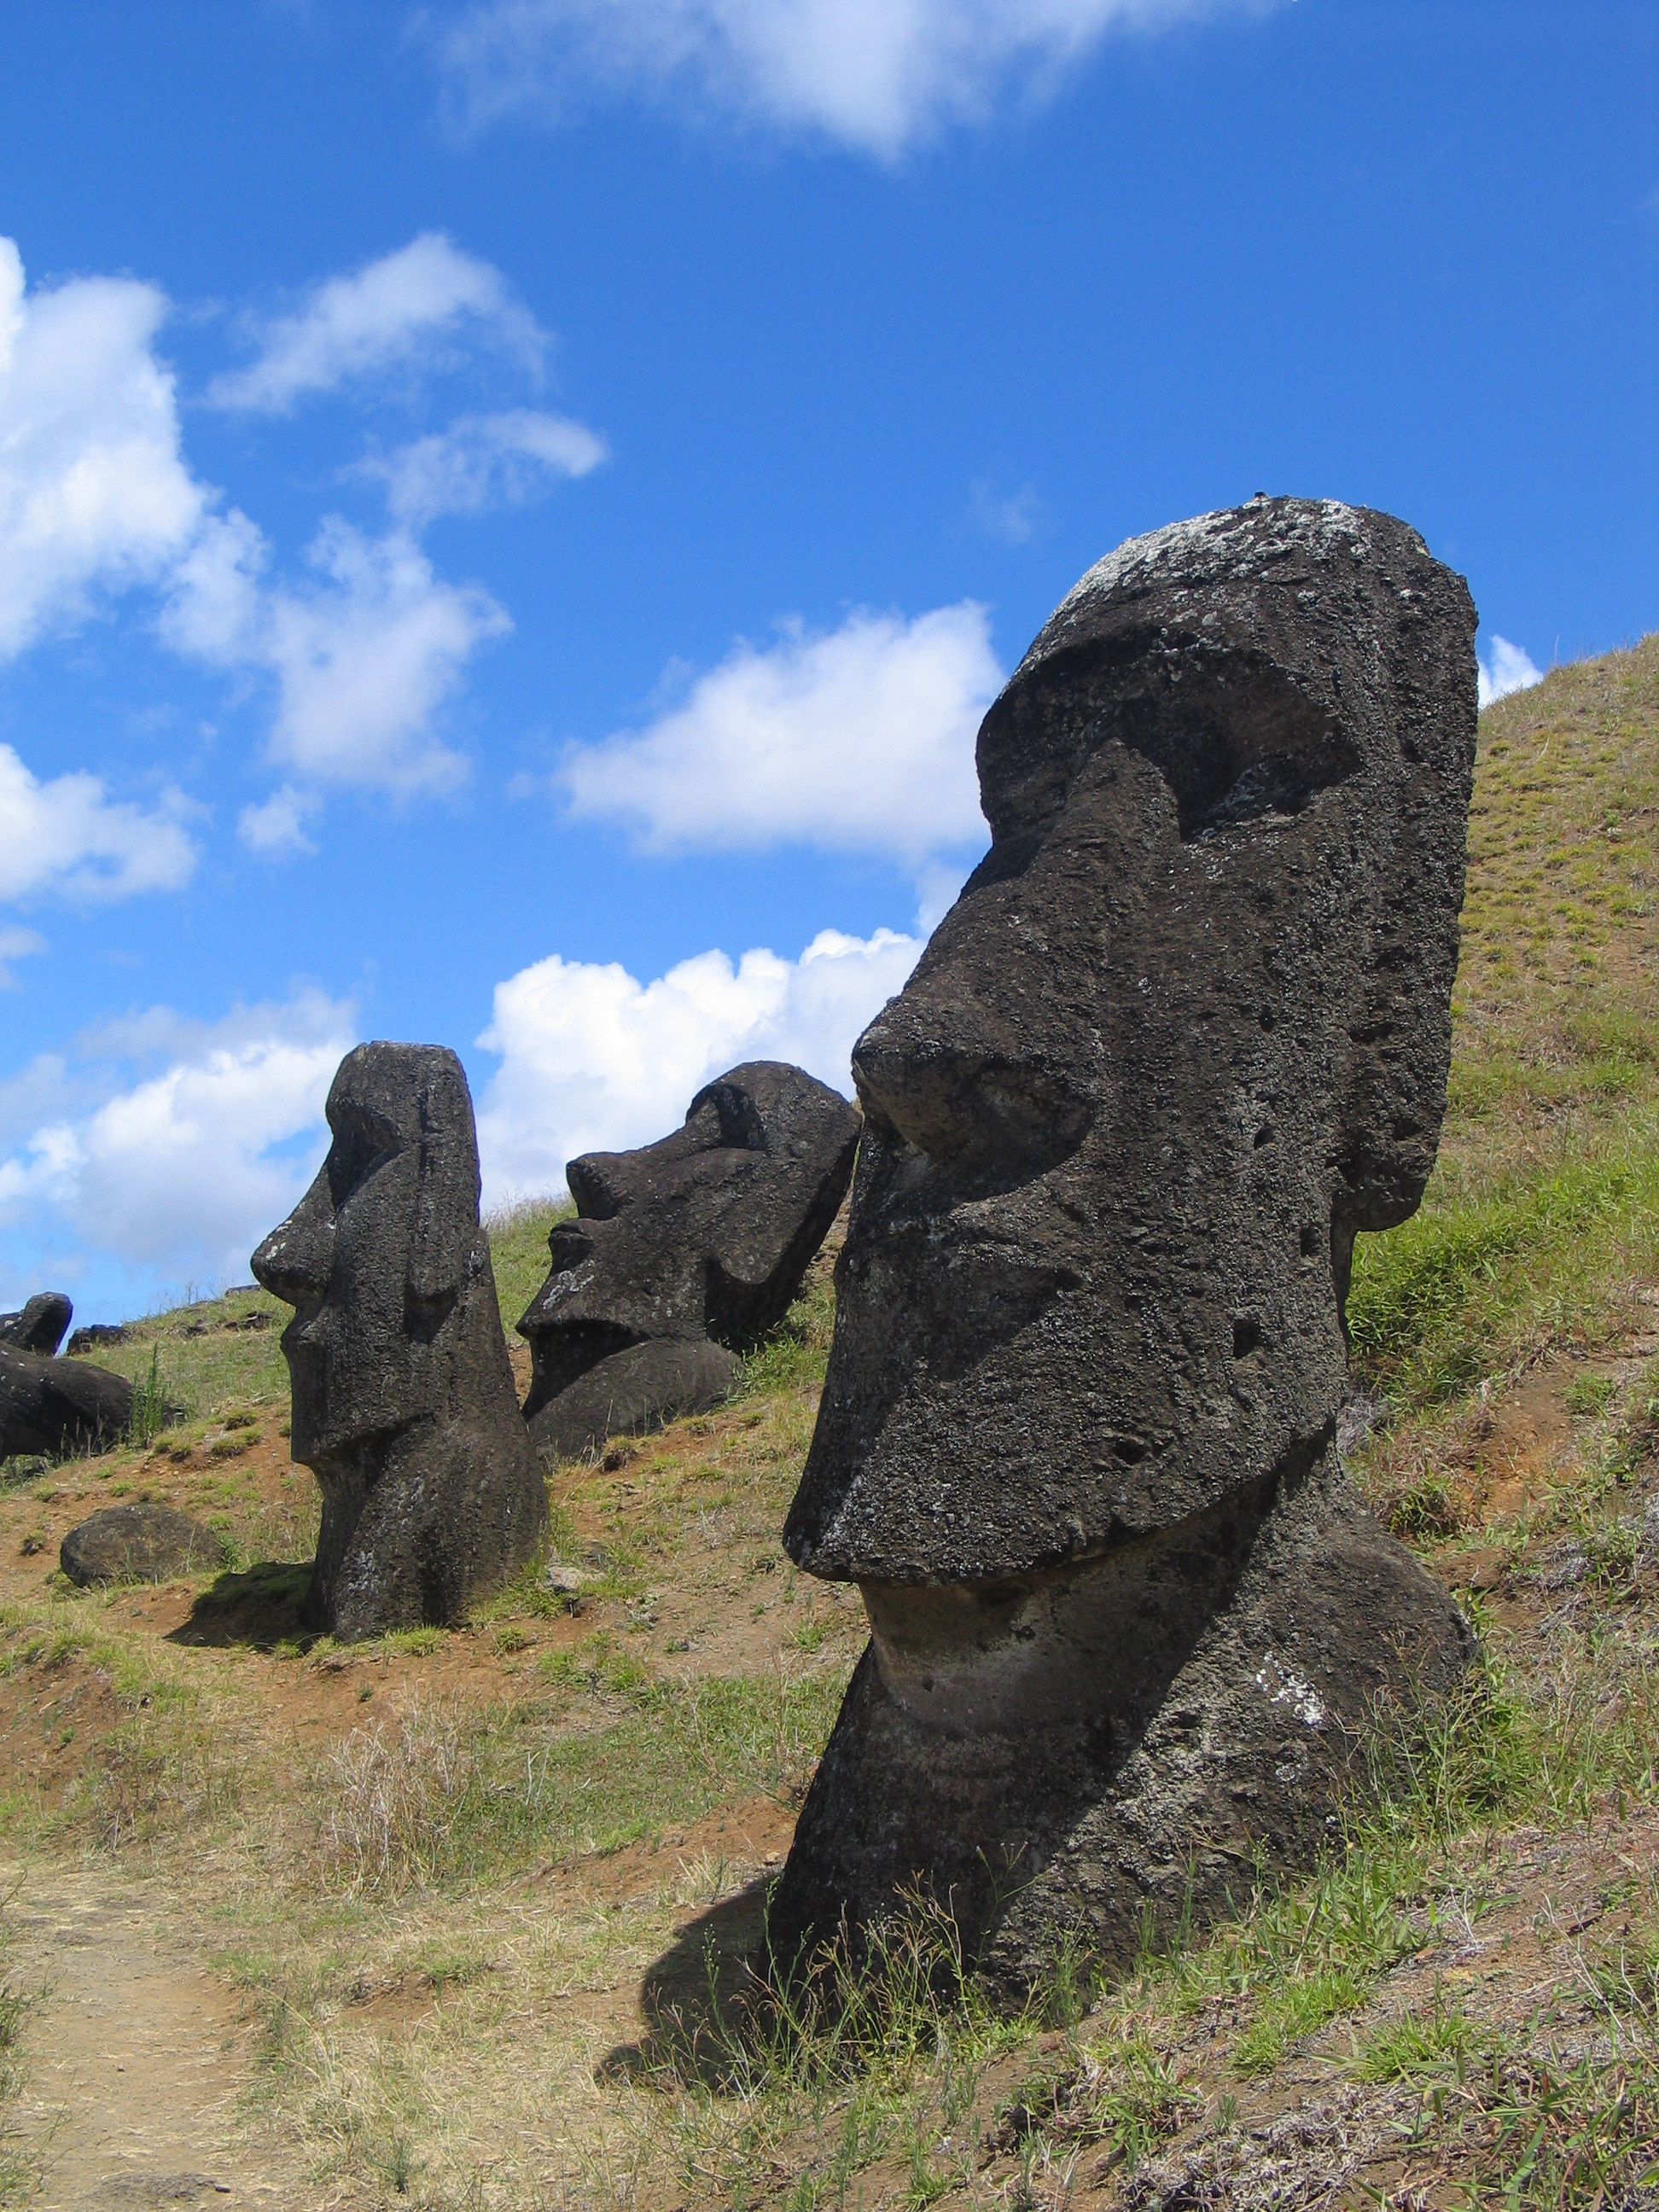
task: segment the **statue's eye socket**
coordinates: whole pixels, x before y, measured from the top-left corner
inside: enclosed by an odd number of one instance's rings
[[[370,1131],[349,1122],[337,1131],[329,1157],[328,1170],[331,1197],[337,1212],[392,1153],[377,1142]]]

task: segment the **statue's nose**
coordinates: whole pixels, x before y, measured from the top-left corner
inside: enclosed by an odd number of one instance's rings
[[[854,1054],[854,1073],[866,1110],[894,1128],[907,1142],[935,1160],[979,1173],[995,1170],[999,1181],[1022,1180],[1054,1164],[1074,1149],[1093,1117],[1093,1103],[1062,1071],[1047,1069],[974,1032],[968,1024],[955,1036],[895,1002],[862,1036]]]
[[[274,1296],[295,1308],[324,1294],[331,1273],[335,1212],[325,1170],[320,1173],[291,1215],[265,1238],[252,1257],[251,1266],[256,1279]]]

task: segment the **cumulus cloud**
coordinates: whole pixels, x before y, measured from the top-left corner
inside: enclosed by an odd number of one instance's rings
[[[986,609],[967,601],[907,620],[859,611],[827,635],[785,624],[776,644],[763,651],[741,641],[722,664],[695,682],[687,698],[644,729],[569,752],[557,777],[574,815],[625,823],[648,848],[758,848],[794,842],[831,850],[880,852],[918,867],[941,849],[984,843],[973,749],[979,720],[1003,679],[990,644]]]
[[[558,118],[587,95],[640,93],[690,109],[820,136],[888,161],[951,122],[987,120],[1006,98],[1042,98],[1112,31],[1152,32],[1214,12],[1263,12],[1268,0],[486,0],[456,16],[428,11],[424,20],[455,122],[466,130],[522,112]]]
[[[317,795],[285,785],[264,802],[242,808],[238,817],[238,836],[249,850],[264,859],[281,859],[317,850],[307,831],[321,809]]]
[[[336,1066],[356,1038],[352,1007],[307,992],[282,1004],[240,1008],[216,1024],[188,1023],[163,1008],[80,1040],[73,1068],[57,1057],[36,1071],[27,1090],[36,1111],[55,1101],[59,1109],[9,1138],[0,1164],[0,1219],[11,1267],[27,1267],[32,1251],[51,1251],[72,1291],[89,1275],[122,1284],[135,1300],[166,1286],[246,1279],[248,1253],[292,1206],[327,1146],[321,1109]],[[10,1278],[8,1295],[27,1277]]]
[[[1024,545],[1031,540],[1042,521],[1042,506],[1034,489],[1028,484],[1012,494],[1001,494],[989,479],[977,479],[969,488],[969,515],[975,528],[982,534],[1009,545]]]
[[[465,758],[444,744],[436,726],[437,713],[458,687],[466,662],[480,643],[512,628],[506,612],[482,589],[444,583],[414,541],[400,532],[370,540],[337,518],[325,524],[310,555],[321,584],[307,591],[283,587],[272,593],[258,656],[276,675],[280,700],[269,746],[273,758],[312,781],[379,787],[400,795],[453,789],[468,773]]]
[[[417,531],[441,515],[476,514],[497,504],[524,504],[544,492],[550,477],[581,477],[610,458],[605,438],[573,419],[532,410],[514,410],[482,416],[464,416],[447,429],[359,464],[357,472],[383,480],[391,514],[406,528]]]
[[[695,1091],[728,1066],[755,1057],[789,1060],[850,1095],[850,1051],[861,1030],[906,981],[923,946],[920,939],[884,930],[866,939],[824,930],[794,962],[763,949],[747,951],[736,964],[720,951],[701,953],[643,984],[621,966],[544,959],[495,987],[492,1021],[477,1042],[501,1060],[479,1099],[478,1126],[486,1202],[563,1188],[566,1161],[589,1149],[619,1149],[653,1140],[677,1126]]]
[[[184,824],[189,810],[181,794],[170,791],[151,809],[110,799],[101,779],[82,771],[44,781],[37,779],[11,747],[0,744],[0,901],[11,902],[48,891],[83,902],[116,899],[137,893],[177,888],[190,877],[197,853]]]
[[[1480,708],[1483,708],[1515,692],[1542,682],[1545,672],[1538,668],[1523,648],[1494,634],[1489,654],[1478,657],[1478,690]]]
[[[442,233],[428,233],[351,274],[331,277],[313,288],[295,313],[270,321],[256,331],[259,350],[250,365],[216,379],[207,395],[214,404],[229,409],[281,415],[303,398],[368,375],[430,362],[465,327],[494,349],[507,352],[532,374],[540,374],[546,337],[495,266],[460,250]]]
[[[0,236],[0,658],[21,652],[46,629],[82,621],[100,595],[163,579],[196,538],[211,499],[181,459],[173,378],[155,358],[152,343],[167,311],[166,299],[155,287],[125,279],[76,279],[49,291],[26,293],[23,264],[15,242]]]

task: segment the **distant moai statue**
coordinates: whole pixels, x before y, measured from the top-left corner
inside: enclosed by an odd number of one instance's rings
[[[550,1235],[550,1275],[517,1326],[533,1348],[534,1373],[524,1410],[539,1449],[574,1457],[614,1433],[641,1430],[716,1402],[732,1386],[740,1353],[782,1317],[840,1208],[851,1179],[860,1126],[858,1112],[839,1094],[799,1067],[775,1061],[734,1066],[696,1093],[681,1127],[654,1144],[626,1152],[585,1154],[566,1170],[577,1213],[556,1223]]]
[[[344,1640],[425,1622],[453,1624],[533,1553],[548,1523],[545,1490],[520,1412],[500,1319],[488,1242],[478,1220],[480,1180],[472,1106],[465,1073],[454,1053],[441,1048],[374,1042],[356,1048],[342,1061],[326,1102],[331,1149],[305,1198],[252,1255],[256,1279],[296,1310],[282,1339],[293,1385],[292,1457],[314,1469],[322,1491],[321,1525],[306,1620]]]

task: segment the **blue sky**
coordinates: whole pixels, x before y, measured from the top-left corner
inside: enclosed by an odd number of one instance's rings
[[[236,1278],[321,1151],[320,1100],[340,1052],[361,1035],[451,1042],[469,1066],[490,1197],[554,1186],[568,1151],[660,1134],[709,1073],[761,1052],[800,1059],[844,1086],[850,1039],[902,977],[979,847],[971,738],[988,698],[1076,576],[1127,535],[1265,489],[1335,496],[1401,513],[1472,582],[1486,665],[1500,686],[1659,623],[1659,12],[1640,6],[1184,5],[1147,0],[507,0],[477,6],[14,3],[0,35],[0,1304],[50,1282],[91,1320]]]

